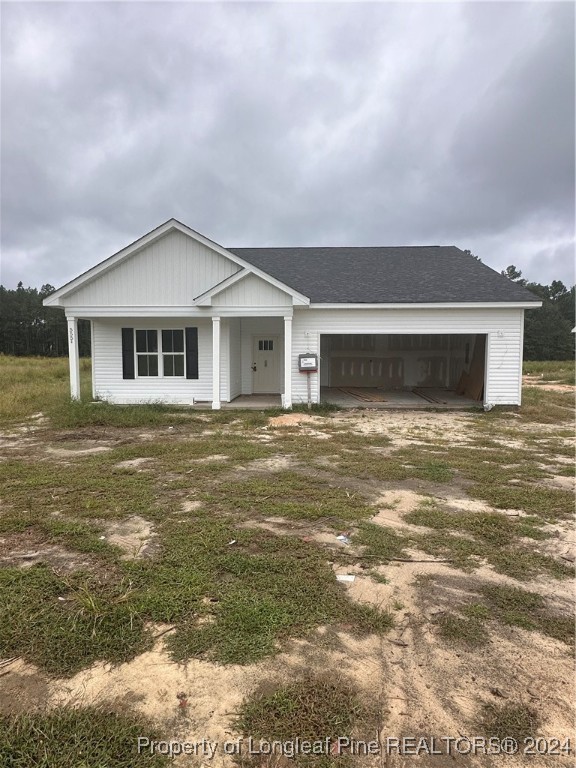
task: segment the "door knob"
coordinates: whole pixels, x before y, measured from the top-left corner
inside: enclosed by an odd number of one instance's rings
[[[253,363],[252,366],[252,371],[256,372],[255,371],[257,370],[256,363]]]

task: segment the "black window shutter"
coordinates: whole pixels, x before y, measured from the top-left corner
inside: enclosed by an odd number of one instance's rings
[[[122,328],[122,359],[123,379],[135,379],[134,358],[134,333],[133,328]]]
[[[199,379],[198,351],[198,327],[186,327],[185,331],[186,339],[186,379]]]

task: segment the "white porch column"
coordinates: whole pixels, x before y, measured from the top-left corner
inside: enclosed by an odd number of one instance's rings
[[[80,374],[79,359],[78,336],[78,325],[76,317],[67,317],[68,327],[69,370],[70,374],[70,389],[71,399],[80,400]]]
[[[283,406],[286,409],[292,409],[292,316],[284,316],[284,383]]]
[[[219,316],[212,317],[212,351],[213,371],[212,376],[213,382],[212,405],[212,409],[217,410],[221,408],[220,395],[220,373],[221,325]]]

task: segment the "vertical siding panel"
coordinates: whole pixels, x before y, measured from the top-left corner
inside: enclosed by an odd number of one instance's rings
[[[195,297],[240,269],[238,265],[180,232],[172,231],[163,236],[160,240],[147,246],[127,259],[117,266],[76,291],[66,298],[66,303],[70,305],[103,306],[124,306],[128,305],[145,306],[171,305],[180,306],[190,305]]]

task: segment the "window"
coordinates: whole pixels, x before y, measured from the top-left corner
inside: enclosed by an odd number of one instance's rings
[[[270,340],[259,340],[258,345],[259,351],[273,351],[273,341],[272,339]]]
[[[185,371],[184,329],[161,330],[135,330],[136,345],[137,375],[141,377],[159,376],[170,377],[184,377]],[[162,367],[160,371],[159,358],[161,358]],[[159,336],[161,345],[159,349]]]
[[[163,376],[184,376],[185,369],[184,360],[184,331],[180,329],[178,330],[162,330],[162,337]]]
[[[136,344],[137,372],[138,376],[158,376],[158,334],[156,330],[136,330]]]

